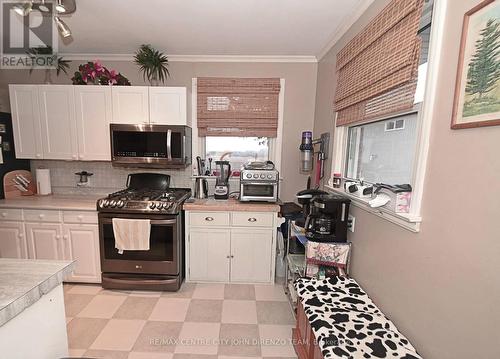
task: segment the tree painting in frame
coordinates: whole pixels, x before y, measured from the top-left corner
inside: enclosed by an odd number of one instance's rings
[[[464,17],[460,54],[455,92],[454,106],[451,127],[453,129],[469,128],[487,126],[500,125],[500,0],[485,0],[466,13]]]

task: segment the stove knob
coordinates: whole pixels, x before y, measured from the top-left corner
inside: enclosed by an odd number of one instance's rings
[[[152,202],[149,204],[149,208],[152,209],[154,209],[156,205],[154,204],[156,203]]]
[[[267,176],[268,179],[273,179],[273,175],[269,174]]]
[[[124,201],[120,200],[118,201],[116,206],[119,208],[122,208],[124,205],[125,204]]]
[[[109,203],[109,200],[106,199],[102,201],[102,207],[108,207]]]
[[[162,209],[167,210],[169,208],[169,204],[168,202],[164,202],[163,204],[162,202]]]
[[[117,202],[115,200],[111,200],[109,203],[110,207],[114,208],[115,207]]]
[[[252,175],[251,174],[247,174],[246,177],[248,178],[252,178]]]
[[[253,176],[255,179],[259,178],[259,175],[258,174],[254,174]]]
[[[265,179],[266,178],[265,174],[261,174],[260,177],[261,179]]]

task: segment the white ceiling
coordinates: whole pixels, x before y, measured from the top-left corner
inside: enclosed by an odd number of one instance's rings
[[[301,56],[317,56],[348,21],[354,17],[365,4],[367,0],[134,0],[78,0],[76,13],[62,18],[70,27],[73,33],[73,41],[68,44],[60,44],[59,53],[131,54],[143,43],[149,43],[170,55]]]

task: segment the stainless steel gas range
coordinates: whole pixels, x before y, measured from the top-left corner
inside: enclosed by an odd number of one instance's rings
[[[120,289],[170,290],[174,291],[179,289],[184,275],[183,271],[184,245],[184,222],[182,208],[182,203],[190,196],[191,190],[186,188],[169,188],[170,176],[162,174],[150,173],[136,173],[128,176],[126,189],[111,194],[97,201],[102,275],[102,288]],[[113,218],[138,219],[150,219],[150,250],[125,250],[121,255],[115,247],[115,240],[113,228]]]

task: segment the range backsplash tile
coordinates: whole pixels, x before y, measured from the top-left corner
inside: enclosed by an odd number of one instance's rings
[[[171,187],[182,187],[193,188],[193,181],[191,177],[192,171],[191,166],[183,170],[171,170],[128,168],[117,168],[112,166],[110,162],[57,161],[53,160],[31,160],[31,170],[34,177],[36,168],[46,168],[50,169],[52,192],[56,194],[79,194],[84,195],[89,193],[96,194],[106,194],[124,188],[126,184],[127,175],[130,173],[151,172],[169,174],[171,177]],[[77,187],[79,176],[74,173],[86,170],[94,174],[89,178],[90,184],[88,187]]]

